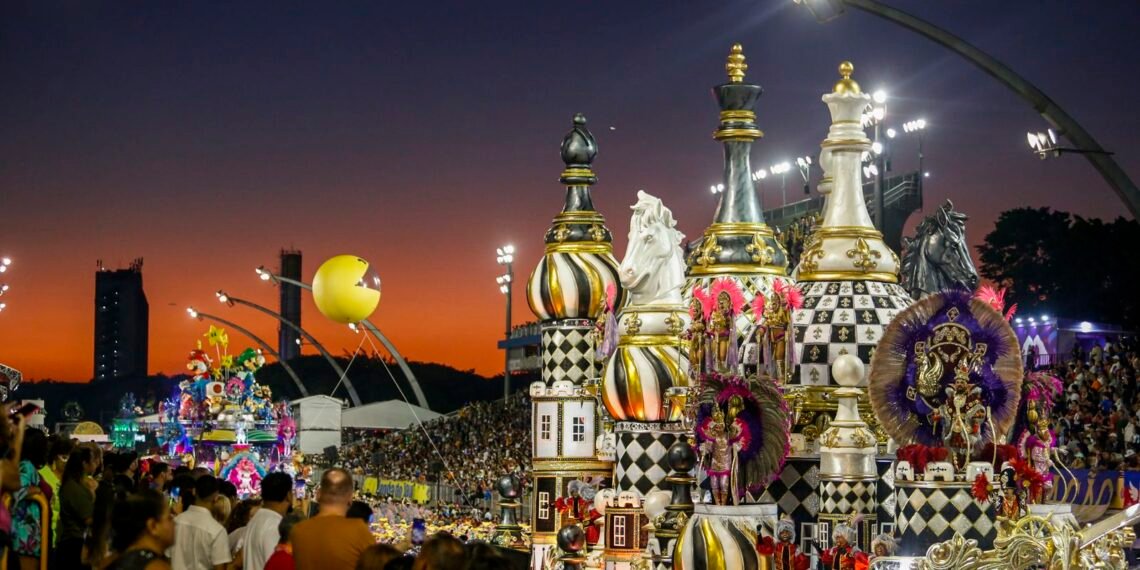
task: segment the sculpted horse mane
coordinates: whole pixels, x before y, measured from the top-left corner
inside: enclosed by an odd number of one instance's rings
[[[915,238],[903,238],[903,255],[900,269],[902,285],[914,299],[918,299],[925,295],[956,287],[975,289],[978,283],[978,275],[971,257],[965,235],[965,221],[969,218],[964,214],[954,211],[952,202],[948,199],[937,211],[923,219],[916,229]]]
[[[684,280],[684,257],[680,245],[684,238],[683,234],[675,229],[676,223],[670,210],[664,206],[661,200],[639,190],[637,203],[633,206],[627,249],[619,270],[621,282],[631,296],[631,305],[660,304],[681,304],[681,290]]]

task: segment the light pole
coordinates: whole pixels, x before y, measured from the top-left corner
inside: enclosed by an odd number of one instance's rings
[[[806,195],[810,194],[810,172],[812,164],[812,160],[811,156],[805,156],[801,157],[796,157],[796,164],[804,183],[804,194]]]
[[[781,175],[782,206],[786,204],[786,177],[791,168],[790,162],[786,161],[771,166],[769,170],[773,175],[777,174]]]
[[[500,286],[500,291],[506,296],[505,338],[509,344],[511,334],[512,314],[511,305],[512,301],[513,269],[512,265],[514,250],[513,244],[497,248],[497,264],[506,266],[506,273],[495,279]],[[504,401],[509,397],[510,375],[510,351],[505,345],[504,392]]]
[[[821,24],[842,15],[846,7],[862,10],[917,33],[961,56],[1022,98],[1054,128],[1075,144],[1074,152],[1084,155],[1126,205],[1133,216],[1140,218],[1140,191],[1108,151],[1104,150],[1088,131],[1042,91],[1001,62],[947,30],[876,0],[793,0],[798,4],[804,4]]]
[[[287,362],[281,360],[279,354],[269,345],[265,341],[248,330],[232,322],[217,316],[197,311],[192,306],[186,309],[190,317],[200,320],[208,319],[238,331],[256,342],[262,349],[266,353],[277,359],[283,368],[293,381],[301,393],[302,397],[306,397],[309,395],[307,390],[300,378]]]
[[[309,333],[281,315],[267,308],[249,301],[231,296],[221,289],[214,293],[220,302],[230,307],[239,304],[252,308],[270,316],[297,332],[320,352],[332,367],[338,378],[344,380],[346,389],[354,406],[361,406],[361,401],[354,387],[348,379],[345,372],[323,346]]]
[[[904,123],[903,128],[906,133],[913,133],[917,134],[918,140],[918,170],[921,177],[925,177],[926,175],[923,165],[924,161],[924,153],[923,149],[924,133],[926,125],[926,120],[921,118]]]
[[[874,134],[872,148],[876,164],[875,175],[873,214],[875,224],[881,232],[884,227],[884,193],[886,168],[885,157],[885,149],[880,138],[880,128],[886,115],[886,106],[887,96],[886,92],[880,89],[875,91],[872,95],[872,111],[864,116],[864,120],[874,126]]]
[[[430,410],[427,400],[419,383],[404,358],[391,342],[371,321],[366,319],[360,323],[379,341],[392,356],[403,373],[417,399],[418,404],[422,407]],[[264,266],[258,266],[255,270],[260,280],[280,284],[289,284],[311,292],[312,288],[310,284],[272,273]],[[349,379],[345,378],[346,388],[349,383]]]

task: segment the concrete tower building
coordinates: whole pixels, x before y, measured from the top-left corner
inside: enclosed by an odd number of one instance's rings
[[[137,258],[125,269],[107,270],[99,260],[95,281],[94,358],[93,379],[99,381],[117,378],[146,376],[148,371],[149,306],[143,289],[142,270],[143,258]]]

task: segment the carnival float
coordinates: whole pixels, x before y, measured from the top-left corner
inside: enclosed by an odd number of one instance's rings
[[[710,226],[687,249],[673,212],[658,197],[638,190],[623,259],[614,258],[613,237],[591,199],[598,145],[580,114],[561,144],[565,200],[545,236],[545,252],[527,283],[528,304],[541,322],[543,379],[530,387],[533,409],[532,568],[809,569],[1125,568],[1123,548],[1133,540],[1129,526],[1140,519],[1136,505],[1082,529],[1073,510],[1075,478],[1057,455],[1050,415],[1061,384],[1046,373],[1027,373],[1002,291],[979,284],[965,240],[965,217],[948,201],[920,223],[901,260],[872,222],[862,190],[861,168],[873,144],[863,130],[870,97],[859,88],[851,62],[840,64],[838,81],[821,97],[832,117],[819,153],[824,209],[793,268],[777,231],[766,224],[750,168],[750,148],[761,136],[754,107],[763,90],[745,80],[748,66],[741,46],[735,45],[725,64],[728,81],[713,88],[720,120],[712,137],[724,147],[724,186]],[[519,496],[508,480],[504,496]]]
[[[300,454],[293,451],[296,435],[296,425],[288,401],[274,401],[270,387],[257,382],[256,373],[266,362],[260,350],[248,348],[236,354],[229,353],[229,338],[225,330],[211,325],[205,336],[206,346],[199,340],[196,347],[189,352],[186,367],[190,377],[178,384],[171,397],[160,403],[157,419],[157,438],[166,458],[174,463],[191,467],[205,467],[236,486],[241,497],[258,494],[263,476],[272,471],[300,472]]]

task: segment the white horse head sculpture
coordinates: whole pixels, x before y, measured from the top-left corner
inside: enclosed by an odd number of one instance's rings
[[[684,271],[685,267],[681,245],[684,235],[675,228],[676,223],[670,210],[663,205],[660,199],[639,190],[637,204],[632,206],[633,214],[631,221],[627,249],[619,270],[619,275],[622,285],[630,294],[630,305],[667,304],[682,304],[681,290],[684,282]]]

